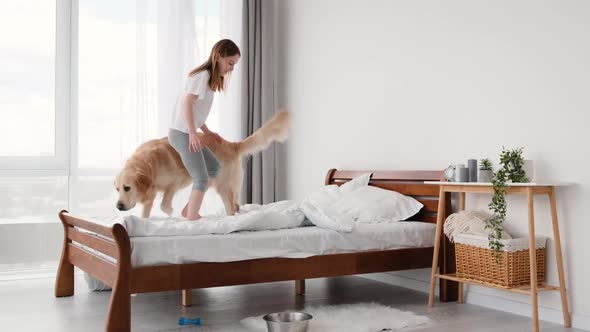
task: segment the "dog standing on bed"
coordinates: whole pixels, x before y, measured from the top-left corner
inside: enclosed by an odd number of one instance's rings
[[[139,146],[126,163],[125,167],[115,179],[115,186],[120,195],[116,207],[123,212],[133,208],[138,202],[143,205],[142,217],[149,217],[157,192],[163,192],[161,210],[170,216],[173,212],[172,201],[176,192],[190,185],[192,180],[176,150],[169,144],[168,137],[151,140]],[[280,111],[253,134],[240,142],[231,142],[223,140],[218,144],[213,137],[199,133],[199,139],[201,143],[212,151],[221,164],[219,172],[211,184],[217,191],[221,197],[228,215],[234,215],[239,210],[239,196],[243,181],[243,171],[241,158],[264,150],[274,141],[282,142],[287,139],[289,122],[289,113],[285,111]]]

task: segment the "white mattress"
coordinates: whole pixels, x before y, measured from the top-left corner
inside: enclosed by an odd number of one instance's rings
[[[173,264],[201,262],[223,262],[275,257],[298,258],[329,254],[405,248],[430,247],[434,246],[435,224],[419,222],[391,222],[375,224],[355,224],[353,231],[349,233],[338,232],[317,227],[304,227],[289,229],[254,231],[247,231],[220,235],[216,234],[210,235],[159,237],[131,237],[131,262],[134,267]]]

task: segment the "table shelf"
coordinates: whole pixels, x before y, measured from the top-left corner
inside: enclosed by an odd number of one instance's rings
[[[456,276],[456,273],[451,273],[449,274],[436,274],[435,277],[442,279],[450,280],[466,284],[470,284],[479,286],[501,290],[523,294],[530,295],[531,293],[531,285],[525,285],[517,287],[508,288],[495,285],[481,281],[465,278],[460,278]],[[543,283],[539,283],[537,287],[537,292],[550,291],[559,291],[561,287],[550,285]]]
[[[565,327],[571,327],[571,318],[568,307],[562,254],[558,223],[555,193],[554,187],[559,184],[541,183],[521,183],[509,184],[506,188],[506,194],[519,194],[527,196],[528,208],[529,248],[530,262],[536,262],[535,237],[534,197],[538,195],[548,195],[549,199],[553,232],[554,237],[557,268],[560,286],[547,285],[543,283],[537,283],[537,269],[536,264],[530,264],[530,284],[519,287],[507,288],[481,281],[457,277],[455,273],[449,274],[443,274],[437,273],[441,239],[443,235],[444,211],[441,207],[445,206],[447,193],[459,193],[459,210],[465,210],[466,193],[475,194],[493,194],[493,185],[488,183],[430,182],[426,183],[439,185],[439,205],[432,266],[428,307],[434,306],[434,291],[436,278],[454,281],[458,283],[458,302],[463,304],[463,284],[470,284],[528,295],[531,297],[533,328],[534,332],[539,332],[538,311],[538,293],[545,291],[559,291],[561,296],[563,318]]]

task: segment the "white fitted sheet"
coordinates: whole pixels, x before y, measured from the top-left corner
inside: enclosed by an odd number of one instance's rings
[[[202,262],[225,262],[274,257],[303,258],[318,255],[389,249],[428,247],[434,246],[435,224],[421,222],[388,222],[375,224],[355,224],[352,232],[344,233],[312,226],[289,229],[252,231],[246,231],[228,234],[219,234],[188,236],[158,237],[131,237],[131,262],[133,267]]]

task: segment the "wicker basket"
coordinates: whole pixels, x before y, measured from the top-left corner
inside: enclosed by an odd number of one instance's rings
[[[500,240],[504,245],[500,253],[499,263],[493,254],[493,250],[489,249],[488,244],[488,240],[486,237],[464,234],[455,236],[456,273],[458,277],[487,284],[496,287],[507,288],[511,288],[530,284],[530,267],[528,238],[522,238],[506,240]],[[535,244],[536,250],[537,281],[539,285],[545,281],[545,268],[546,238],[538,237]]]

